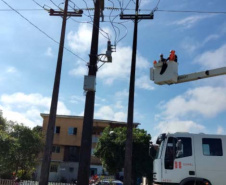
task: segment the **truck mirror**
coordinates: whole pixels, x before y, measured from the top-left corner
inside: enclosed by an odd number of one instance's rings
[[[149,149],[149,156],[153,159],[155,159],[156,158],[157,150],[156,146],[151,143],[150,142]]]

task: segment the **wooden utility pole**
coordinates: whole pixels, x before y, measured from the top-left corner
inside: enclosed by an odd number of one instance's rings
[[[62,66],[63,53],[65,36],[66,24],[67,16],[81,16],[82,12],[83,11],[73,12],[68,12],[68,0],[65,0],[65,3],[64,12],[59,11],[55,11],[51,8],[49,12],[51,16],[63,16],[63,19],[61,33],[59,48],[57,64],[54,85],[52,95],[52,99],[51,103],[50,112],[48,126],[46,134],[46,138],[43,157],[42,162],[41,170],[41,174],[40,178],[39,185],[48,185],[49,172],[51,160],[52,149],[54,134],[55,123],[56,117],[57,108],[58,98],[60,83],[61,70]]]
[[[95,90],[87,90],[86,94],[86,98],[84,114],[83,126],[82,137],[80,155],[79,159],[78,178],[78,185],[89,185],[90,165],[91,156],[92,138],[93,120],[94,114],[95,92]],[[97,67],[98,51],[99,26],[100,20],[99,22],[100,16],[100,0],[96,0],[95,2],[94,0],[95,5],[95,9],[93,26],[92,37],[90,55],[90,61],[88,67],[89,67],[88,78],[91,77],[96,78]]]
[[[137,183],[132,181],[132,153],[133,133],[133,125],[134,105],[134,99],[135,79],[136,60],[137,44],[138,20],[141,19],[153,19],[153,14],[146,14],[140,15],[138,14],[139,4],[139,0],[136,0],[136,10],[135,15],[131,14],[126,14],[128,15],[121,14],[120,17],[122,19],[130,19],[134,20],[134,26],[133,45],[132,55],[131,70],[130,80],[129,93],[128,111],[127,124],[127,134],[126,143],[125,154],[124,173],[124,179],[123,184],[125,185],[129,185]]]

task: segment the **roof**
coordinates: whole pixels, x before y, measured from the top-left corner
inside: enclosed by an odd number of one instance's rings
[[[109,123],[112,124],[125,124],[125,125],[128,123],[124,122],[116,121],[108,120],[94,119],[95,122]],[[82,116],[64,115],[56,115],[56,117],[61,118],[76,119],[84,119],[84,117]],[[50,115],[48,114],[43,113],[39,114],[44,118],[44,117],[48,117]],[[141,124],[139,123],[133,123],[136,127]]]

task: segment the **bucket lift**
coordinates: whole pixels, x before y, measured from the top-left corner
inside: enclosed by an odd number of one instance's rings
[[[197,80],[221,75],[225,75],[226,73],[226,67],[219,68],[215,69],[209,70],[193,73],[182,75],[178,75],[178,63],[173,61],[169,61],[168,63],[167,61],[167,67],[164,73],[160,74],[163,66],[163,62],[158,63],[154,63],[154,65],[151,69],[150,67],[150,79],[155,83],[159,85],[160,85],[169,84],[167,85],[182,83]]]

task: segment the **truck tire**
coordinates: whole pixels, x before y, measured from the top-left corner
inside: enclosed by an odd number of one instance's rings
[[[211,184],[208,180],[201,178],[196,178],[190,177],[192,178],[187,178],[182,181],[181,181],[180,185],[207,185],[208,182],[208,185],[212,185]]]

